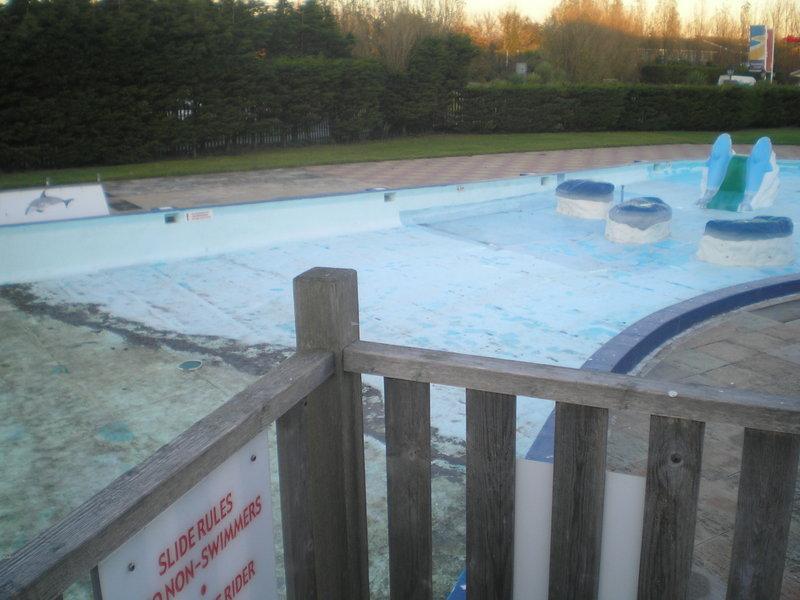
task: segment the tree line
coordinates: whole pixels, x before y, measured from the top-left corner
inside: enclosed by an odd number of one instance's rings
[[[643,0],[560,0],[542,23],[536,23],[512,7],[466,19],[461,27],[480,47],[481,53],[473,74],[473,79],[486,81],[495,78],[508,78],[508,60],[527,62],[532,72],[531,81],[538,83],[588,83],[612,80],[634,83],[641,80],[641,67],[650,64],[691,63],[717,67],[722,74],[730,67],[737,68],[747,59],[750,24],[765,24],[776,31],[775,59],[778,81],[788,82],[790,72],[800,69],[800,48],[784,41],[785,36],[800,33],[800,4],[795,0],[742,0],[738,6],[718,6],[712,11],[705,0],[694,1],[691,15],[680,15],[677,0],[657,0],[652,5]],[[698,72],[683,83],[704,83],[704,73]]]
[[[653,13],[645,13],[643,0],[560,0],[544,23],[535,23],[512,8],[468,19],[461,0],[280,0],[273,6],[250,0],[9,0],[0,10],[0,170],[140,161],[167,156],[191,156],[206,152],[230,152],[257,146],[347,141],[434,130],[570,130],[579,119],[521,119],[516,125],[496,113],[507,109],[509,115],[543,113],[555,106],[585,110],[584,99],[634,107],[648,97],[648,110],[636,112],[636,129],[662,128],[657,102],[671,102],[668,91],[555,91],[525,92],[508,88],[523,81],[508,81],[494,93],[482,88],[467,89],[467,82],[490,82],[523,60],[533,71],[524,84],[573,84],[603,82],[678,84],[713,84],[720,67],[700,68],[663,57],[665,64],[642,66],[642,50],[651,47],[665,53],[686,31],[674,0],[658,0]],[[730,18],[715,14],[706,25],[745,44],[751,8],[747,7],[732,26]],[[798,8],[784,0],[768,0],[773,21],[785,29],[795,24]],[[751,122],[752,107],[769,105],[772,96],[741,96],[738,122]],[[740,96],[717,96],[710,92],[678,94],[714,104]],[[592,120],[631,129],[633,121],[621,118]],[[674,117],[668,122],[691,128],[698,126]],[[699,45],[707,28],[693,33]],[[718,38],[715,47],[736,44]],[[787,124],[795,118],[782,108]]]
[[[302,143],[315,140],[348,141],[400,132],[429,130],[444,111],[452,91],[465,87],[467,66],[475,51],[468,37],[444,30],[417,39],[408,51],[403,69],[390,69],[380,59],[354,57],[355,35],[342,29],[331,7],[312,0],[297,5],[282,0],[273,7],[247,0],[12,0],[0,9],[0,169],[11,169],[138,161],[164,156],[231,150],[252,145]]]

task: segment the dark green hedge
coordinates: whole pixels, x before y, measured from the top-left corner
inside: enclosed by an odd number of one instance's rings
[[[706,130],[719,131],[758,127],[800,126],[800,90],[781,86],[746,88],[695,86],[528,86],[493,88],[470,88],[460,95],[448,119],[450,129],[465,132],[528,132],[645,130]]]
[[[252,62],[240,70],[193,82],[193,86],[173,85],[140,86],[136,85],[90,86],[65,96],[5,95],[0,102],[0,169],[133,162],[166,156],[191,156],[206,152],[219,152],[242,147],[314,142],[323,140],[350,141],[370,137],[382,124],[381,102],[386,74],[378,62],[348,59],[299,58]]]
[[[141,161],[164,156],[189,156],[204,152],[230,151],[242,147],[330,140],[347,141],[368,136],[383,123],[380,108],[386,75],[380,63],[350,58],[351,39],[341,33],[329,8],[315,0],[308,0],[297,6],[284,0],[271,9],[247,0],[11,0],[0,4],[0,170]]]
[[[680,84],[704,84],[717,85],[719,76],[725,74],[726,70],[717,66],[709,66],[674,63],[672,64],[661,64],[643,65],[640,70],[640,83],[662,85],[669,84],[673,85]]]
[[[163,157],[228,152],[259,146],[351,141],[393,132],[428,131],[442,124],[452,91],[465,88],[467,66],[475,51],[467,37],[453,34],[421,38],[411,51],[406,71],[390,75],[379,61],[352,59],[352,37],[342,33],[330,8],[323,0],[279,1],[270,6],[246,0],[0,0],[0,170],[136,162]]]

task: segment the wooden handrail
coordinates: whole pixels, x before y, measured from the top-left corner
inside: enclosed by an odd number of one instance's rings
[[[74,581],[87,573],[104,558],[159,514],[244,444],[329,379],[335,372],[334,354],[326,351],[303,351],[289,358],[164,446],[142,463],[125,473],[54,526],[48,529],[10,557],[0,562],[0,598],[41,600],[56,597]]]
[[[554,458],[550,585],[550,598],[576,597],[597,598],[599,578],[608,410],[629,410],[651,415],[645,508],[645,524],[640,557],[639,598],[683,598],[691,571],[704,422],[726,423],[745,427],[745,440],[728,599],[778,597],[781,586],[800,445],[800,398],[777,397],[746,390],[689,385],[609,373],[368,342],[356,341],[343,350],[344,370],[427,384],[442,384],[467,389],[488,392],[482,403],[497,403],[490,393],[551,399],[557,402]],[[467,586],[490,591],[486,596],[497,597],[507,585],[489,567],[502,552],[498,547],[472,565],[468,543],[468,580],[477,578]],[[476,460],[484,460],[502,440],[502,430],[492,426],[491,441],[477,456],[467,456],[467,472]],[[480,520],[503,522],[496,506]],[[478,489],[478,503],[490,500],[484,489]],[[468,511],[467,531],[476,526]],[[487,552],[487,538],[476,549]],[[485,418],[478,427],[489,427]]]
[[[800,434],[800,398],[773,396],[746,390],[667,382],[638,377],[556,366],[362,341],[356,341],[343,350],[344,370],[352,372],[473,389],[502,394],[543,398],[565,403],[617,410],[630,410],[647,414],[707,422],[725,423],[769,431]]]

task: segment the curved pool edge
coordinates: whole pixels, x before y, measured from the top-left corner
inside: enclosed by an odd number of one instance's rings
[[[631,325],[602,345],[580,368],[584,369],[621,374],[629,374],[657,349],[693,327],[711,319],[760,302],[800,293],[800,272],[788,275],[768,277],[702,294],[654,312]],[[525,456],[529,460],[553,462],[555,411],[552,411]]]
[[[760,302],[800,293],[800,273],[764,278],[702,294],[654,312],[631,325],[602,345],[580,368],[628,375],[658,348],[695,326],[711,319]],[[553,409],[526,455],[524,459],[553,463],[555,413]],[[462,570],[447,600],[466,600],[466,571]]]

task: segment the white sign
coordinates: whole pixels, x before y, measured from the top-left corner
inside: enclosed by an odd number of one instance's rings
[[[514,565],[514,600],[544,600],[548,599],[553,472],[553,464],[532,460],[518,459],[516,465]],[[645,477],[607,471],[606,475],[598,600],[635,600],[637,596],[639,561],[643,526],[645,483]]]
[[[270,600],[277,599],[267,434],[266,430],[249,442],[99,564],[100,586],[104,600]]]
[[[108,215],[109,211],[104,191],[101,184],[47,187],[0,192],[0,225],[81,218]]]
[[[203,210],[199,210],[191,211],[186,213],[186,218],[188,222],[209,220],[213,217],[213,211],[210,209],[205,209]]]

